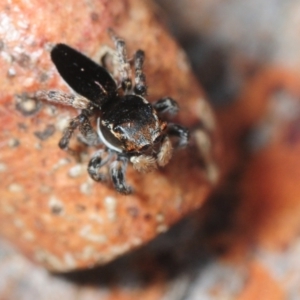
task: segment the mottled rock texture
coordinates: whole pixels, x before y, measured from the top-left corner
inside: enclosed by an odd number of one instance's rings
[[[133,0],[123,1],[96,1],[84,2],[67,0],[63,2],[29,1],[1,2],[0,7],[0,55],[0,102],[0,144],[0,177],[1,187],[0,214],[1,224],[0,233],[31,259],[54,271],[65,271],[103,264],[147,242],[166,230],[174,223],[203,204],[219,175],[218,159],[220,150],[214,117],[193,75],[183,52],[172,39],[160,22],[154,6],[149,2]],[[93,182],[85,171],[90,155],[95,149],[85,146],[74,138],[72,144],[77,151],[75,157],[60,150],[57,145],[64,129],[70,119],[78,114],[75,109],[39,102],[29,96],[32,92],[42,89],[57,89],[68,91],[67,86],[60,77],[50,59],[49,50],[53,44],[60,42],[68,44],[95,59],[103,45],[113,46],[106,31],[110,26],[127,42],[129,57],[139,48],[146,51],[145,71],[149,90],[149,102],[167,95],[179,101],[180,112],[175,121],[190,128],[202,128],[193,132],[190,147],[176,153],[167,167],[148,174],[140,174],[129,167],[127,173],[128,181],[136,190],[131,196],[123,196],[115,192],[110,185]]]

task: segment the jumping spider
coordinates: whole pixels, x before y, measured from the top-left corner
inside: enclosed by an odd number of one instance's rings
[[[88,165],[88,174],[96,181],[104,181],[105,175],[99,171],[105,165],[109,165],[109,171],[115,189],[122,194],[131,194],[132,188],[126,184],[125,173],[128,161],[132,162],[134,169],[140,172],[148,172],[160,166],[165,166],[171,159],[173,148],[170,136],[177,140],[176,147],[187,146],[189,134],[187,129],[179,125],[163,121],[160,117],[166,113],[173,114],[178,113],[178,105],[174,100],[168,97],[163,98],[152,104],[145,99],[147,88],[145,77],[142,69],[145,57],[143,50],[137,50],[134,56],[134,84],[132,84],[130,63],[127,58],[125,43],[110,28],[109,33],[117,49],[113,51],[114,65],[118,64],[118,80],[108,72],[108,67],[105,63],[101,66],[77,51],[64,44],[56,44],[51,52],[51,58],[59,73],[69,86],[74,90],[77,94],[68,94],[58,91],[40,91],[35,95],[41,99],[71,106],[82,111],[81,113],[70,121],[69,125],[65,130],[59,144],[60,149],[68,150],[69,142],[74,130],[78,128],[86,144],[94,146],[102,145],[92,157]],[[96,117],[97,126],[96,130],[91,126],[90,117]]]

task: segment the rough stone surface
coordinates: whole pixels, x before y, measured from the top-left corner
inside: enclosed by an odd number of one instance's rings
[[[184,34],[177,34],[180,40],[184,39],[194,67],[209,80],[203,82],[209,94],[217,98],[217,103],[228,104],[218,110],[218,121],[222,130],[222,137],[225,142],[224,165],[229,172],[220,189],[197,211],[145,246],[100,268],[61,276],[50,275],[38,266],[31,264],[0,241],[0,299],[57,299],[56,294],[65,299],[138,299],[189,300],[206,299],[210,300],[227,299],[247,300],[258,299],[300,299],[300,255],[299,222],[300,218],[299,199],[299,107],[300,92],[298,52],[300,41],[298,32],[299,0],[280,1],[274,0],[260,1],[181,1],[159,0],[168,4],[166,11],[176,25],[184,28]],[[68,174],[74,179],[81,174],[81,169],[77,163],[73,165]],[[56,212],[61,210],[61,200],[55,196],[50,202]],[[15,137],[10,137],[9,144],[13,149],[20,143]],[[19,184],[13,184],[8,187],[12,191],[23,190]],[[7,170],[8,165],[1,161],[0,172]],[[63,166],[68,160],[60,160],[59,165]],[[87,184],[80,188],[89,191]],[[163,220],[161,213],[155,220]],[[10,69],[9,74],[13,75],[16,70]],[[189,28],[193,29],[193,35],[189,35]],[[60,119],[60,126],[64,124],[64,119]],[[198,134],[199,142],[204,139]],[[33,107],[29,101],[26,106]]]
[[[145,243],[166,230],[185,215],[201,206],[219,177],[218,157],[220,148],[213,114],[193,76],[185,56],[160,23],[154,7],[151,3],[134,0],[122,1],[98,1],[84,2],[67,0],[63,2],[29,1],[16,1],[12,4],[1,2],[0,7],[0,78],[0,121],[1,125],[0,140],[0,190],[1,196],[0,205],[1,233],[31,259],[51,270],[62,271],[84,268],[106,263],[123,254]],[[127,41],[129,56],[138,48],[145,49],[147,58],[145,66],[150,102],[167,95],[179,100],[180,112],[175,121],[191,128],[200,125],[209,133],[206,139],[195,134],[190,148],[177,152],[167,167],[148,174],[140,174],[129,167],[127,174],[129,183],[135,188],[134,195],[120,196],[110,186],[93,182],[85,171],[89,156],[95,150],[84,146],[74,139],[72,145],[79,150],[76,157],[60,150],[57,145],[62,133],[70,118],[76,116],[77,111],[61,106],[38,102],[28,97],[28,93],[41,89],[55,89],[68,90],[49,58],[49,48],[56,42],[66,43],[91,57],[96,57],[103,45],[112,45],[106,31],[110,26]]]

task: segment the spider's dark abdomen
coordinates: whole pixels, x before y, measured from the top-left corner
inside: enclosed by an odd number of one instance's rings
[[[81,53],[65,44],[58,44],[51,50],[51,58],[61,76],[70,86],[76,92],[90,100],[94,105],[100,106],[106,102],[110,98],[112,98],[117,95],[117,86],[115,81],[106,69],[96,63]]]

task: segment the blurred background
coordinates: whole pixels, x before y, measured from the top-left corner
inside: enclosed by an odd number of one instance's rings
[[[202,208],[144,247],[101,268],[64,275],[54,275],[32,264],[15,252],[7,242],[0,240],[0,299],[130,299],[201,300],[222,299],[255,300],[300,299],[300,166],[299,162],[300,146],[300,54],[300,0],[270,0],[260,1],[232,0],[228,1],[212,0],[157,0],[158,15],[187,54],[194,73],[216,112],[225,145],[224,166],[226,173],[219,187]]]

